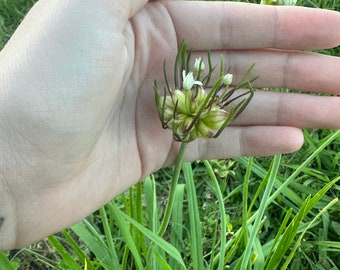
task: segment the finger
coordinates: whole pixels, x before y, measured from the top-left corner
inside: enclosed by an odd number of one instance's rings
[[[217,139],[203,140],[196,140],[189,144],[186,159],[189,160],[206,159],[223,158],[227,158],[243,156],[269,156],[281,153],[289,153],[297,150],[303,145],[303,136],[301,130],[291,127],[270,127],[255,126],[251,127],[227,127],[221,135]]]
[[[215,2],[185,1],[173,2],[163,2],[168,9],[177,33],[177,37],[179,44],[183,39],[187,40],[188,44],[196,49],[227,49],[266,48],[299,49],[303,50],[308,49],[317,49],[337,46],[340,42],[340,14],[336,12],[298,7],[279,7],[241,3]]]
[[[267,87],[290,88],[305,91],[323,92],[334,94],[340,94],[340,82],[339,78],[340,66],[340,58],[320,54],[297,51],[265,50],[228,50],[226,51],[218,51],[212,52],[211,57],[213,66],[219,66],[222,55],[225,63],[224,70],[231,72],[234,76],[234,82],[238,82],[246,73],[251,65],[255,63],[251,73],[248,77],[249,79],[260,76],[253,84],[254,87]],[[203,56],[204,59],[207,60],[206,54],[201,52],[193,52],[193,59]]]
[[[320,96],[315,96],[304,94],[283,93],[264,91],[256,91],[254,97],[240,116],[234,120],[233,125],[245,125],[292,126],[300,128],[323,128],[336,129],[340,128],[340,97]]]

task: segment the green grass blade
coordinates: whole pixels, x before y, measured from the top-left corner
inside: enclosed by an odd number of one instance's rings
[[[81,263],[82,263],[83,267],[85,267],[85,262],[88,270],[95,270],[95,268],[92,263],[90,259],[84,252],[82,249],[72,237],[68,231],[67,230],[63,230],[62,233],[67,241],[68,244],[72,247],[78,258]]]
[[[260,187],[259,187],[254,195],[249,207],[248,208],[248,214],[250,215],[253,207],[256,202],[256,200],[260,195],[266,184],[266,181],[265,181],[268,176],[268,172],[262,167],[254,162],[251,169],[252,173],[263,179],[263,181],[261,181]],[[282,188],[281,193],[282,193],[297,205],[301,205],[303,201],[302,200],[293,190],[287,187],[283,189]],[[286,181],[286,179],[278,175],[275,181],[274,185],[276,189],[283,185]],[[242,157],[240,158],[236,158],[237,161],[245,167],[249,166],[248,165],[249,158]],[[296,182],[292,181],[290,182],[292,186],[296,187]],[[306,191],[307,187],[303,187],[303,191]]]
[[[285,262],[282,268],[283,270],[287,268],[301,242],[303,237],[307,231],[320,216],[332,206],[336,203],[338,202],[338,198],[335,198],[320,211],[319,212],[308,224],[305,228],[300,235],[299,239],[298,239]],[[312,198],[307,206],[307,211],[309,212],[316,204],[325,194],[339,179],[340,178],[335,179],[329,183],[316,194]]]
[[[112,236],[111,232],[111,228],[110,228],[105,207],[103,207],[99,209],[100,217],[101,215],[101,222],[103,226],[106,240],[108,251],[110,254],[110,258],[114,259],[112,260],[116,262],[118,262],[119,261],[117,256],[115,247]]]
[[[340,242],[330,241],[313,241],[312,244],[318,245],[323,247],[325,248],[332,249],[330,248],[338,249],[340,253]]]
[[[143,204],[142,200],[143,188],[142,182],[140,182],[135,185],[135,193],[134,200],[133,204],[132,204],[135,211],[135,215],[134,218],[141,224],[143,224]],[[137,246],[138,250],[140,250],[144,253],[148,252],[147,251],[147,248],[145,244],[145,242],[144,235],[138,231],[136,231],[135,234],[135,242]]]
[[[108,266],[112,265],[113,267],[110,269],[120,269],[119,262],[114,260],[110,257],[110,253],[107,246],[104,241],[101,234],[97,231],[95,227],[85,219],[81,222],[71,227],[71,228],[80,238],[94,254],[99,262],[103,264]]]
[[[150,228],[153,232],[157,232],[159,224],[158,223],[157,202],[156,190],[155,181],[154,177],[151,175],[144,180],[144,191],[146,203],[147,206],[145,210],[146,211],[151,228]]]
[[[69,269],[78,270],[82,270],[82,268],[80,266],[74,259],[69,252],[64,247],[54,235],[52,235],[48,237],[48,239],[49,241],[57,251],[59,253],[63,260],[63,264],[65,264]]]
[[[188,203],[190,226],[191,258],[192,263],[194,269],[199,270],[204,269],[203,256],[203,245],[201,227],[200,222],[198,205],[197,201],[196,192],[191,165],[191,163],[183,163],[183,170],[184,176],[186,183]]]
[[[335,198],[327,205],[314,217],[312,221],[308,223],[308,227],[307,225],[306,227],[300,235],[300,236],[296,242],[284,264],[281,269],[284,270],[286,270],[298,248],[299,247],[304,236],[307,231],[316,221],[316,220],[320,218],[320,216],[332,206],[338,202],[338,198]]]
[[[215,224],[213,224],[213,230],[214,232],[212,237],[210,238],[213,244],[212,243],[212,248],[210,252],[211,253],[206,253],[205,256],[209,256],[211,258],[209,262],[209,266],[207,269],[211,270],[216,269],[216,265],[218,265],[221,259],[219,258],[221,253],[220,252],[220,246],[218,246],[220,233],[218,229],[218,222],[215,222]],[[226,245],[223,247],[224,251],[224,255],[222,259],[224,263],[225,260],[224,260],[226,252]],[[225,214],[224,216],[227,224],[227,215]]]
[[[250,233],[249,239],[242,257],[241,269],[248,269],[250,265],[250,261],[253,251],[255,243],[256,237],[259,231],[265,210],[268,205],[268,201],[270,194],[272,191],[281,160],[281,155],[278,155],[274,157],[274,158],[269,175],[268,181],[258,210],[257,209],[257,214],[254,222],[253,227]]]
[[[277,245],[281,238],[284,231],[285,230],[290,217],[291,217],[292,213],[292,209],[289,209],[286,214],[283,221],[282,222],[281,226],[280,226],[275,238],[268,253],[267,256],[265,263],[265,265],[268,264],[268,263],[272,256],[272,253],[274,253],[274,251]]]
[[[246,246],[248,242],[248,233],[248,214],[249,216],[248,209],[248,189],[249,181],[251,173],[251,167],[252,169],[254,159],[253,158],[249,158],[244,181],[243,186],[243,190],[242,213],[242,226],[245,233],[243,235],[244,241],[244,245]],[[253,202],[255,199],[254,197]]]
[[[276,269],[284,257],[285,254],[290,247],[294,239],[298,233],[298,230],[302,221],[310,211],[316,204],[325,194],[339,179],[337,178],[323,187],[319,192],[312,197],[308,196],[301,206],[299,211],[290,223],[283,234],[277,246],[275,252],[271,256],[270,260],[266,266],[269,269]],[[306,227],[310,227],[312,223],[311,221]],[[292,252],[290,256],[294,255]],[[291,260],[287,259],[286,262]]]
[[[281,193],[283,189],[287,187],[290,183],[294,181],[295,179],[300,173],[313,159],[317,157],[318,154],[335,140],[340,136],[340,130],[338,130],[330,135],[327,140],[320,145],[296,170],[292,173],[290,177],[283,182],[271,196],[269,199],[270,204],[280,193]]]
[[[184,193],[185,185],[183,184],[178,184],[175,191],[174,202],[174,206],[173,208],[172,219],[170,237],[170,243],[180,252],[184,251],[183,250],[183,216],[183,209]],[[178,263],[171,257],[169,261],[169,265],[174,269],[178,268]]]
[[[261,242],[259,238],[257,238],[255,239],[254,248],[254,252],[255,256],[253,255],[254,258],[251,263],[253,264],[253,269],[256,270],[260,270],[264,269],[265,259],[265,258]]]
[[[164,270],[168,270],[177,269],[172,267],[166,262],[166,261],[163,256],[162,257],[156,249],[153,249],[152,252],[157,261],[159,265],[160,269]],[[155,269],[154,265],[152,268],[148,268],[153,270]]]
[[[310,196],[306,198],[299,211],[290,223],[283,234],[282,234],[281,238],[279,242],[266,267],[269,269],[277,269],[277,268],[284,257],[286,252],[291,245],[298,232],[299,227],[302,221],[308,212],[308,207],[310,204],[311,198]]]
[[[144,190],[146,205],[145,211],[146,211],[148,219],[150,225],[149,226],[151,230],[155,233],[156,233],[159,227],[158,219],[157,206],[157,202],[156,189],[155,180],[152,174],[144,180]],[[157,252],[158,255],[161,256],[157,250],[157,249],[150,245],[150,247],[147,253],[147,260],[148,268],[158,270],[160,266],[157,263],[158,259],[155,254]]]
[[[0,252],[0,269],[3,270],[14,270],[18,269],[19,265],[15,262],[11,262],[6,255],[2,252]]]
[[[229,261],[239,248],[241,241],[242,243],[243,237],[243,233],[245,233],[243,227],[241,227],[234,235],[234,236],[230,238],[227,242],[226,246],[226,250],[228,250],[224,260],[227,262]],[[215,259],[216,261],[216,258]]]
[[[222,193],[218,182],[215,174],[209,161],[205,160],[204,159],[204,164],[207,171],[210,177],[211,183],[208,180],[208,184],[212,189],[215,195],[218,200],[221,223],[220,230],[220,248],[218,256],[219,260],[217,269],[222,270],[224,269],[224,258],[226,254],[226,237],[227,233],[226,231],[227,227],[226,220],[226,214],[225,216],[226,211],[224,206],[224,202]]]
[[[141,270],[144,269],[142,261],[142,258],[140,254],[140,250],[138,250],[136,244],[132,235],[129,229],[130,227],[129,225],[122,216],[123,212],[117,208],[118,207],[112,202],[107,205],[111,211],[110,212],[110,213],[116,221],[120,231],[124,239],[125,244],[126,244],[134,258],[136,266],[136,268]]]
[[[148,238],[151,240],[159,247],[172,257],[178,262],[179,262],[181,266],[185,269],[186,269],[184,262],[180,254],[176,248],[172,245],[147,228],[145,227],[129,216],[122,212],[119,213],[123,217],[134,226],[139,230]]]

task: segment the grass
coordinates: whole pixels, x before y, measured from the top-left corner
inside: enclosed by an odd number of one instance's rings
[[[221,160],[199,161],[185,164],[174,195],[174,210],[170,220],[170,225],[161,238],[158,234],[171,184],[170,180],[174,171],[170,169],[163,169],[146,178],[144,182],[133,187],[78,224],[46,239],[22,249],[0,254],[0,269],[157,269],[308,269],[331,270],[340,268],[340,205],[337,200],[340,192],[339,177],[340,165],[340,131],[324,130],[304,130],[305,144],[301,150],[293,154],[264,158],[242,157],[230,160]],[[4,45],[34,0],[0,0],[0,46]],[[336,0],[300,0],[299,5],[331,9],[340,11],[340,3]],[[340,48],[322,51],[327,54],[340,56]]]

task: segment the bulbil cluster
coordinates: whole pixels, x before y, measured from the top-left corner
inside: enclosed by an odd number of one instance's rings
[[[216,138],[230,122],[234,118],[238,116],[245,108],[253,97],[254,91],[251,84],[256,78],[249,80],[247,78],[253,66],[253,64],[240,82],[231,88],[233,81],[233,75],[229,73],[224,74],[224,62],[221,56],[221,60],[219,74],[217,81],[209,87],[212,75],[215,70],[211,63],[210,50],[208,53],[208,72],[204,76],[205,64],[202,58],[196,58],[192,69],[190,63],[191,51],[188,51],[184,41],[178,52],[176,59],[174,70],[174,88],[170,88],[167,77],[166,66],[164,62],[164,73],[165,83],[163,96],[160,95],[156,80],[153,84],[158,112],[163,128],[167,128],[172,130],[174,139],[181,142],[190,142],[198,138]],[[234,92],[241,88],[246,90],[239,94]]]

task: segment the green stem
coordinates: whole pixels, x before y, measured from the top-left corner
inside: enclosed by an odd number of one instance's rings
[[[177,185],[181,170],[184,158],[185,152],[186,149],[188,144],[187,140],[184,140],[181,144],[180,150],[176,161],[174,173],[172,180],[169,197],[166,207],[163,219],[159,229],[157,235],[161,237],[164,233],[169,223],[170,217],[172,212],[174,201],[175,190]]]

